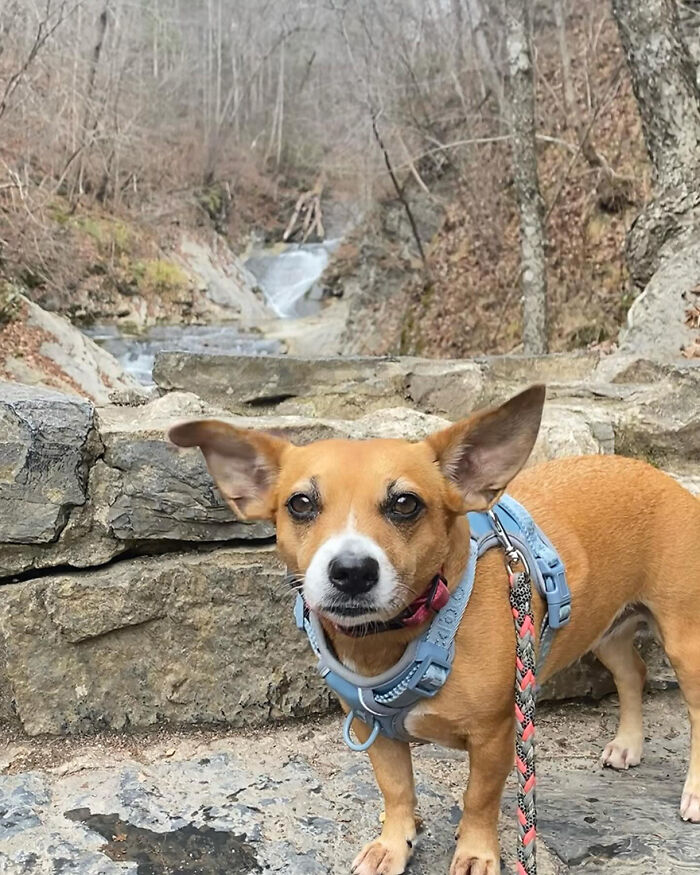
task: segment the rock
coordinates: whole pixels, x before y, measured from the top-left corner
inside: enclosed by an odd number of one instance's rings
[[[475,361],[459,361],[451,363],[452,367],[447,373],[444,362],[417,359],[408,361],[405,389],[407,399],[421,410],[441,414],[453,419],[467,416],[478,407],[484,393],[484,374],[482,365]]]
[[[0,364],[7,376],[22,383],[47,387],[86,397],[98,403],[109,403],[112,392],[142,396],[144,390],[125,373],[115,358],[102,349],[65,319],[58,315],[47,311],[25,298],[22,298],[22,315],[5,327]]]
[[[338,355],[341,345],[341,340],[347,321],[347,304],[342,301],[324,302],[321,313],[293,319],[282,319],[259,323],[260,329],[266,339],[279,341],[288,355],[298,357],[310,357],[320,353],[324,356]]]
[[[473,360],[434,360],[405,357],[395,358],[309,358],[286,356],[212,356],[181,353],[163,353],[157,356],[154,377],[161,389],[192,392],[213,404],[237,414],[252,415],[269,413],[317,415],[351,419],[383,407],[414,407],[452,419],[468,415],[476,408],[500,402],[535,382],[553,382],[557,387],[565,380],[581,381],[593,372],[599,358],[592,355],[571,355],[531,357],[497,357]]]
[[[274,533],[268,524],[250,524],[237,521],[216,490],[198,451],[179,451],[164,440],[167,429],[180,419],[206,417],[225,418],[231,414],[205,403],[191,394],[174,392],[145,406],[100,408],[96,422],[99,432],[100,458],[94,453],[85,460],[84,482],[70,513],[63,513],[62,525],[30,538],[26,533],[19,542],[7,531],[0,541],[0,578],[63,564],[81,568],[106,562],[127,550],[153,548],[159,543],[201,543],[269,539]],[[405,407],[378,410],[350,420],[302,416],[258,415],[233,419],[238,426],[275,431],[298,443],[327,438],[401,437],[418,440],[448,425],[448,420]],[[548,406],[531,463],[570,454],[608,452],[613,450],[612,425],[602,416],[556,403]],[[50,430],[60,418],[64,404],[80,404],[64,396],[38,393],[34,409],[37,423]],[[31,518],[14,507],[7,516],[5,525],[28,526]],[[429,407],[450,398],[434,389]],[[25,488],[14,485],[14,494],[25,500]],[[471,379],[472,370],[464,366],[465,381]],[[58,451],[62,465],[71,459]],[[45,488],[52,490],[50,479]]]
[[[617,451],[623,454],[645,459],[656,465],[665,465],[681,460],[700,461],[700,367],[690,366],[667,366],[649,388],[636,387],[628,401],[615,416],[615,426]]]
[[[501,381],[508,386],[513,385],[524,387],[535,382],[558,385],[586,380],[592,376],[599,362],[599,353],[560,353],[540,356],[512,355],[491,356],[476,359],[483,367],[488,380],[493,383]]]
[[[159,549],[161,544],[197,544],[271,539],[275,533],[267,523],[244,523],[237,521],[216,490],[199,451],[180,451],[165,440],[166,429],[183,418],[225,418],[228,414],[187,393],[173,393],[139,408],[102,407],[97,418],[100,458],[96,458],[97,450],[85,461],[84,484],[76,499],[79,505],[64,513],[61,528],[52,528],[31,540],[25,531],[22,542],[13,543],[9,526],[25,528],[35,524],[23,509],[26,493],[19,481],[11,486],[15,502],[0,525],[0,578],[61,565],[83,568],[104,563],[129,550]],[[235,418],[237,426],[274,430],[295,442],[304,443],[315,439],[380,436],[420,439],[448,422],[407,408],[379,412],[351,421],[289,416]],[[31,397],[36,397],[36,422],[46,431],[61,417],[64,403],[90,406],[61,395],[26,389]],[[41,472],[37,481],[53,494],[53,481]],[[12,444],[14,451],[27,439],[22,436]],[[64,464],[71,459],[59,449],[58,454]],[[31,511],[36,515],[38,505],[30,503]],[[8,383],[14,393],[22,390]],[[47,503],[44,514],[53,507]]]
[[[203,289],[207,297],[217,308],[221,308],[224,318],[238,318],[246,324],[251,324],[270,317],[272,313],[260,294],[256,293],[256,280],[249,270],[238,260],[220,235],[215,234],[208,243],[203,243],[190,236],[183,236],[179,245],[179,258],[188,273]]]
[[[188,875],[250,875],[254,872],[323,875],[348,872],[356,852],[379,833],[382,804],[367,755],[350,752],[342,742],[340,716],[245,732],[225,730],[179,734],[166,730],[123,737],[107,734],[63,744],[44,738],[26,740],[27,758],[0,780],[0,871],[7,875],[116,875],[139,868],[152,873],[176,872]],[[623,774],[600,768],[598,758],[602,746],[612,735],[617,710],[614,700],[543,707],[537,714],[538,831],[537,870],[540,875],[569,872],[672,875],[698,869],[700,852],[695,829],[678,818],[677,807],[688,755],[685,708],[678,692],[645,697],[646,731],[650,737],[641,766]],[[428,744],[412,747],[418,809],[424,823],[409,870],[414,875],[448,873],[468,770],[465,753]],[[510,776],[502,802],[499,832],[503,873],[514,871],[517,829],[514,776]]]
[[[284,582],[284,572],[272,550],[220,548],[214,552],[167,555],[136,559],[81,574],[64,574],[6,587],[0,610],[0,628],[7,657],[7,673],[17,714],[25,733],[71,734],[103,728],[116,729],[153,725],[163,721],[244,726],[327,711],[331,700],[315,671],[307,643],[295,627],[292,614],[292,594]]]
[[[275,534],[269,525],[261,523],[250,524],[237,521],[217,491],[199,452],[181,452],[165,440],[166,430],[180,419],[221,416],[221,411],[209,408],[193,396],[175,393],[141,408],[104,408],[100,414],[100,430],[104,446],[104,463],[96,473],[96,487],[111,495],[106,507],[101,508],[106,526],[111,536],[119,541],[186,541],[201,542],[270,538]]]
[[[628,313],[627,326],[620,334],[619,349],[620,354],[633,354],[657,361],[675,361],[681,358],[683,348],[692,346],[699,333],[685,322],[686,311],[698,304],[697,286],[700,281],[700,241],[696,239],[678,247],[676,252],[669,252],[640,295],[635,299]]]
[[[93,405],[89,402],[47,390],[29,388],[15,383],[0,383],[0,544],[45,544],[56,540],[66,525],[72,510],[86,502],[88,471],[97,454],[98,444],[95,429]]]
[[[372,410],[405,404],[403,366],[395,359],[354,359],[350,358],[300,359],[283,356],[193,356],[183,353],[162,353],[156,357],[154,379],[162,389],[192,392],[211,403],[234,413],[252,415],[269,413],[332,416],[336,418],[356,418]]]

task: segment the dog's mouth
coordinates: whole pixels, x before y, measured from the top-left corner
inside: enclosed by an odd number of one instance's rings
[[[377,622],[387,618],[387,613],[376,605],[371,603],[322,603],[315,608],[316,612],[335,624],[349,627]]]
[[[360,605],[349,605],[345,606],[336,606],[329,608],[321,608],[327,613],[332,613],[336,616],[345,617],[357,617],[368,613],[370,606]]]

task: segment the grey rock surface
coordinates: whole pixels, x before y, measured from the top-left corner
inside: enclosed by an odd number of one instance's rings
[[[619,348],[621,354],[631,353],[658,361],[672,361],[680,359],[683,349],[692,345],[699,333],[686,324],[685,314],[697,301],[697,287],[700,280],[700,240],[696,238],[679,247],[679,251],[669,253],[639,296],[635,299],[628,313],[626,329],[621,330]]]
[[[338,706],[316,673],[315,660],[305,639],[294,626],[292,595],[273,549],[221,547],[205,553],[191,552],[133,559],[88,572],[59,574],[6,587],[0,607],[0,653],[5,653],[5,690],[0,682],[0,716],[15,714],[23,731],[30,735],[48,733],[59,735],[148,726],[161,723],[254,726],[287,718],[335,711]],[[591,656],[558,674],[544,689],[541,700],[604,695],[613,689],[609,673]],[[644,648],[650,671],[650,684],[664,688],[675,680],[659,648],[645,641]]]
[[[154,378],[163,390],[192,392],[209,402],[236,414],[253,415],[270,413],[330,416],[349,420],[383,407],[407,406],[453,419],[470,414],[477,407],[503,400],[511,394],[537,381],[557,384],[583,380],[591,375],[599,360],[596,355],[563,355],[532,357],[504,356],[470,360],[440,360],[405,357],[310,358],[287,356],[207,356],[183,353],[163,353],[157,357]]]
[[[27,356],[10,349],[0,349],[0,362],[5,373],[20,383],[52,389],[87,398],[97,403],[108,404],[115,393],[136,398],[143,397],[144,391],[123,369],[114,357],[91,340],[69,321],[57,313],[47,311],[23,296],[19,296],[22,319],[29,336],[36,345],[35,354]]]
[[[340,875],[348,872],[355,854],[380,831],[381,800],[366,755],[350,753],[340,739],[340,718],[320,722],[306,721],[251,733],[188,732],[185,736],[162,731],[135,736],[105,734],[93,740],[31,740],[9,743],[0,774],[0,870],[6,875],[53,875],[58,872],[88,875],[195,873],[199,875],[246,875],[260,871],[299,875]],[[615,731],[615,701],[541,708],[538,715],[538,872],[542,875],[571,872],[674,875],[681,871],[695,871],[700,864],[699,827],[681,822],[677,812],[688,752],[684,705],[677,693],[646,697],[647,732],[651,739],[641,766],[627,773],[603,772],[598,763],[599,752]],[[414,875],[448,873],[468,770],[464,754],[427,745],[413,748],[418,804],[424,823],[409,870]],[[500,825],[502,872],[513,872],[515,833],[514,779],[511,775],[503,801]]]
[[[496,358],[469,362],[428,362],[424,360],[346,360],[333,363],[287,360],[284,371],[261,359],[246,359],[236,391],[248,415],[233,415],[229,401],[219,407],[188,392],[173,392],[141,407],[99,407],[69,396],[11,385],[1,394],[0,503],[7,512],[0,519],[0,580],[9,581],[0,604],[0,721],[15,722],[27,732],[73,733],[127,725],[148,726],[160,721],[249,725],[332,707],[314,674],[310,655],[291,624],[291,603],[280,598],[281,571],[270,553],[259,551],[275,534],[267,524],[240,524],[222,501],[197,450],[180,451],[165,442],[165,429],[183,418],[230,417],[238,426],[273,430],[300,444],[318,438],[404,437],[417,440],[447,424],[446,414],[461,415],[485,400],[501,400],[527,381],[561,375],[570,381],[553,384],[531,463],[567,455],[621,451],[661,465],[691,490],[700,490],[699,369],[634,360],[612,371],[604,384],[586,377],[601,367],[596,356],[564,356],[557,364],[547,359]],[[610,677],[589,657],[555,678],[545,691],[549,697],[600,696],[611,690]],[[674,679],[661,652],[645,641],[653,684],[663,687]],[[342,417],[321,415],[305,405],[314,396],[332,407],[339,397]],[[237,640],[242,625],[258,643],[251,648]],[[236,688],[230,673],[241,667],[245,685]],[[301,398],[303,413],[289,411]],[[259,660],[250,672],[247,660]]]
[[[206,401],[238,414],[251,415],[268,413],[332,415],[338,418],[357,418],[374,409],[403,405],[404,371],[397,359],[354,358],[305,359],[282,356],[249,357],[241,356],[202,356],[195,359],[184,353],[165,353],[157,356],[153,378],[162,389],[194,392]]]
[[[71,510],[85,502],[89,469],[97,454],[97,445],[94,427],[94,407],[90,402],[48,390],[28,387],[16,383],[0,382],[0,543],[29,544],[49,543],[56,540],[67,523]]]
[[[187,553],[136,559],[82,574],[65,574],[7,586],[0,607],[0,629],[14,708],[24,731],[29,734],[50,733],[58,734],[151,725],[166,721],[176,723],[221,723],[240,727],[329,710],[331,697],[317,675],[306,643],[294,626],[291,591],[284,580],[284,572],[272,550],[222,548],[210,553]]]

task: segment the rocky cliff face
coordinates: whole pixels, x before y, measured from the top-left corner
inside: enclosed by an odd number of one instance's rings
[[[700,490],[699,369],[656,365],[629,359],[612,365],[592,356],[435,361],[418,359],[319,359],[220,357],[167,354],[161,357],[155,373],[164,396],[140,407],[99,406],[68,395],[6,383],[0,385],[0,717],[30,733],[68,733],[160,723],[219,723],[241,726],[323,712],[333,704],[316,676],[311,655],[292,623],[292,599],[273,548],[273,533],[267,525],[236,522],[216,491],[197,451],[180,452],[164,441],[165,428],[177,419],[194,416],[234,417],[238,424],[277,430],[299,442],[330,436],[397,436],[419,438],[482,405],[498,401],[535,379],[549,382],[549,401],[533,461],[580,453],[621,452],[646,459],[672,473],[692,489]],[[595,695],[610,689],[607,674],[591,659],[558,676],[549,696]],[[652,651],[652,679],[660,685],[671,677],[663,661]]]

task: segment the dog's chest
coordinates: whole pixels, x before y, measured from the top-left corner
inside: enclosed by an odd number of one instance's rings
[[[456,726],[442,714],[438,713],[432,702],[424,702],[414,706],[404,720],[404,725],[406,729],[413,737],[422,741],[435,743],[448,748],[464,749],[466,745],[466,737],[463,725]]]

